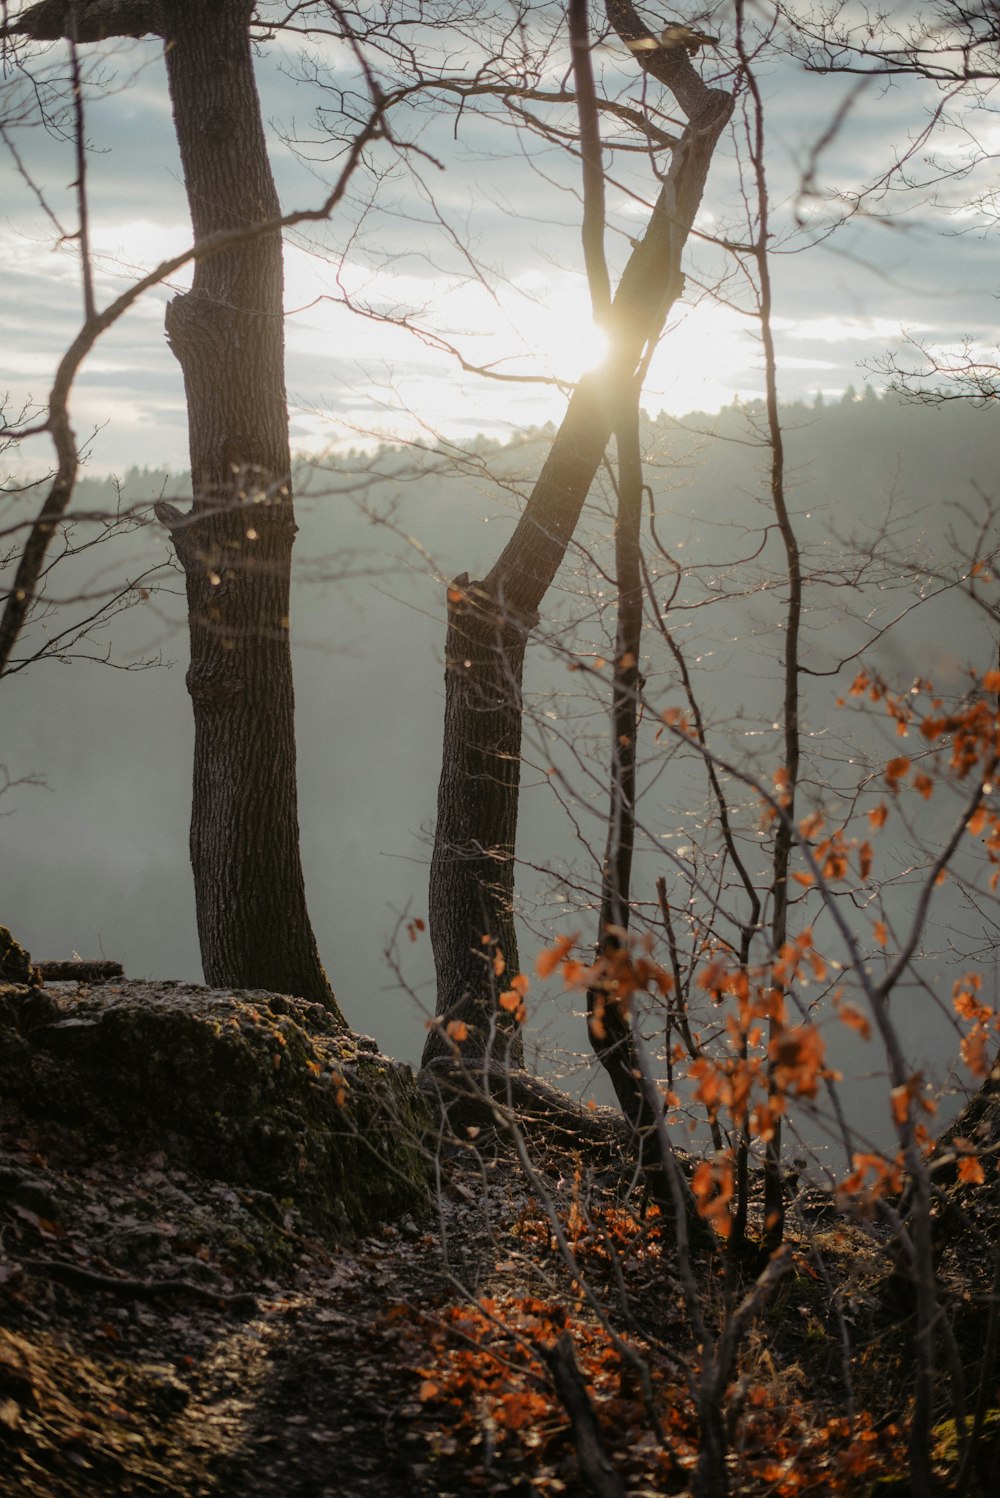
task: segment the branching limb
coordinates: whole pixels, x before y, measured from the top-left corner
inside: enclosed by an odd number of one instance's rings
[[[69,414],[69,399],[78,371],[102,335],[120,319],[147,291],[165,281],[189,263],[202,261],[298,223],[323,221],[333,212],[341,200],[365,147],[382,133],[382,106],[378,106],[352,144],[336,183],[319,208],[297,211],[258,223],[209,235],[179,254],[164,261],[87,320],[60,361],[49,397],[48,420],[38,425],[18,428],[0,427],[0,437],[18,439],[48,431],[56,451],[56,472],[46,499],[27,537],[0,624],[0,679],[7,673],[11,656],[37,594],[37,586],[53,534],[70,503],[77,478],[79,456]]]

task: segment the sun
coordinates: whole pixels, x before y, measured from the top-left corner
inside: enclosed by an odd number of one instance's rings
[[[526,354],[539,373],[569,383],[579,380],[585,373],[600,366],[609,354],[608,334],[593,320],[586,283],[581,276],[572,275],[554,281],[540,276],[525,276],[518,281],[507,314],[508,320],[517,333]]]
[[[760,386],[754,342],[747,337],[747,320],[731,309],[705,305],[676,308],[655,352],[644,387],[643,404],[648,409],[663,408],[677,415],[696,410],[715,411],[731,402],[735,394],[745,395]],[[593,319],[587,285],[582,275],[567,275],[557,279],[527,278],[516,287],[518,295],[503,303],[506,319],[536,373],[570,383],[601,366],[609,354],[609,336]]]
[[[607,332],[595,322],[585,302],[571,310],[554,310],[548,322],[548,339],[545,345],[555,373],[561,378],[574,382],[587,373],[600,367],[606,360],[610,350],[610,342]]]

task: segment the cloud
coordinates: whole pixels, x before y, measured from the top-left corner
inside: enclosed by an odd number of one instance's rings
[[[411,431],[418,419],[448,431],[506,433],[512,425],[558,419],[566,399],[557,390],[481,382],[447,353],[395,328],[353,317],[337,304],[340,282],[383,312],[394,309],[452,339],[471,363],[502,361],[504,370],[575,378],[586,360],[591,313],[582,268],[578,165],[559,143],[515,130],[498,102],[462,112],[420,105],[393,117],[402,152],[383,142],[372,146],[368,170],[353,182],[332,223],[290,232],[287,260],[288,372],[297,442],[334,430],[337,417],[367,429]],[[898,345],[903,328],[947,345],[970,333],[988,344],[998,334],[991,246],[969,231],[968,217],[941,218],[927,188],[902,215],[886,200],[824,240],[818,230],[830,208],[906,148],[930,98],[924,85],[861,91],[824,148],[816,150],[852,83],[805,73],[777,56],[759,71],[767,102],[767,156],[774,236],[772,267],[783,395],[789,399],[857,383],[865,362]],[[109,300],[136,274],[184,246],[190,233],[162,60],[154,42],[87,50],[89,68],[113,79],[111,88],[88,93],[89,185],[98,299]],[[173,290],[151,293],[101,344],[78,381],[72,416],[81,432],[108,421],[92,447],[95,466],[119,467],[146,460],[187,465],[180,374],[162,335],[163,306]],[[0,385],[13,399],[43,398],[60,355],[80,325],[79,267],[72,243],[53,252],[54,230],[11,162],[0,242],[7,273],[0,284]],[[650,371],[646,403],[651,410],[713,409],[760,391],[760,357],[746,291],[726,252],[693,240],[687,251],[688,291]],[[295,207],[318,203],[339,169],[339,147],[318,129],[317,107],[335,112],[338,88],[356,89],[345,48],[323,44],[318,78],[297,81],[292,46],[266,48],[257,65],[281,201]],[[618,274],[658,187],[645,157],[615,154],[611,160],[609,256]],[[19,150],[64,227],[75,227],[70,143],[27,128],[18,133]],[[747,237],[732,142],[726,140],[713,165],[700,224],[708,232]],[[606,74],[630,100],[640,86],[629,58],[615,54],[602,60]],[[721,279],[732,308],[701,302],[698,290]]]

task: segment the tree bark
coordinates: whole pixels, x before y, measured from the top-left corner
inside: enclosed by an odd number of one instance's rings
[[[194,504],[187,516],[165,502],[155,506],[185,571],[191,646],[188,678],[195,719],[194,782],[190,845],[201,951],[206,980],[215,987],[261,987],[321,1002],[343,1021],[322,965],[306,908],[299,844],[289,612],[291,550],[294,534],[284,369],[282,244],[277,230],[196,263],[192,290],[169,303],[166,330],[185,377]],[[164,39],[169,88],[195,240],[274,219],[280,211],[269,163],[250,51],[251,0],[43,0],[0,31],[47,41],[72,35],[77,42],[154,34]],[[5,660],[26,615],[54,516],[62,513],[75,475],[77,456],[63,409],[58,434],[60,472],[18,573],[20,592],[0,625]]]
[[[64,40],[75,28],[75,39],[79,44],[126,36],[138,38],[150,34],[161,34],[162,12],[170,0],[76,0],[75,7],[71,0],[43,0],[38,4],[30,7],[14,21],[0,28],[0,37],[22,35],[38,41]]]
[[[635,837],[636,751],[639,694],[643,685],[639,667],[642,625],[641,526],[643,491],[639,428],[639,391],[636,383],[622,388],[616,427],[618,505],[615,532],[617,610],[615,654],[612,670],[611,745],[608,828],[603,868],[596,957],[609,962],[609,982],[587,990],[587,1014],[589,1043],[611,1080],[619,1105],[632,1128],[641,1133],[651,1159],[658,1158],[655,1124],[642,1084],[628,1007],[619,1002],[613,979],[615,953],[625,952],[630,918],[630,886]]]
[[[575,1357],[573,1340],[569,1332],[563,1332],[551,1346],[538,1345],[537,1351],[547,1365],[558,1395],[569,1417],[581,1473],[587,1486],[596,1498],[627,1498],[627,1490],[611,1463],[604,1446],[595,1410]]]
[[[502,1019],[496,1008],[496,986],[484,958],[483,936],[502,942],[509,973],[517,964],[512,908],[521,733],[521,684],[525,642],[571,538],[613,428],[618,393],[634,380],[645,351],[657,340],[670,309],[683,290],[681,254],[700,203],[714,148],[733,111],[732,96],[704,85],[682,48],[647,55],[646,66],[669,85],[688,119],[647,228],[627,263],[607,321],[613,350],[604,368],[585,377],[577,386],[539,478],[512,537],[488,576],[468,591],[462,578],[451,589],[453,599],[475,593],[476,608],[450,608],[446,652],[444,741],[428,917],[438,981],[437,1013],[443,1025],[431,1029],[424,1050],[424,1066],[451,1054],[442,1026],[451,1018],[462,1018],[469,1028],[462,1056],[479,1059],[490,1055]],[[622,35],[645,35],[630,6],[608,4],[608,16]],[[508,1027],[510,1064],[520,1065],[520,1040]]]
[[[339,1014],[307,915],[299,846],[289,609],[291,551],[294,533],[284,368],[282,244],[277,231],[197,264],[191,291],[172,300],[167,311],[167,338],[184,371],[194,503],[188,516],[165,504],[156,512],[169,529],[186,578],[191,650],[188,684],[196,724],[190,847],[205,980],[212,986],[261,987],[321,1002]],[[173,0],[161,8],[170,95],[195,238],[271,218],[280,212],[266,148],[249,42],[252,0]]]
[[[440,1014],[460,1022],[481,1039],[483,1049],[497,1044],[509,1066],[523,1065],[523,1048],[516,1019],[496,1003],[519,966],[512,909],[515,834],[520,772],[519,716],[507,710],[512,701],[519,703],[525,639],[538,616],[518,615],[490,590],[488,583],[472,582],[463,573],[449,589],[446,649],[447,686],[444,733],[459,761],[456,774],[440,777],[436,836],[430,872],[431,931]],[[432,1030],[424,1057],[451,1053],[445,1037]],[[491,836],[486,844],[478,839],[487,827]]]
[[[112,960],[98,959],[89,960],[83,959],[55,960],[38,959],[36,966],[44,982],[59,982],[100,983],[124,976],[124,969],[121,963]]]

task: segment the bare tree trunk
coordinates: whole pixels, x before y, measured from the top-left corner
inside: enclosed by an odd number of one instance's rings
[[[525,641],[567,548],[613,428],[620,390],[630,388],[645,351],[657,340],[669,311],[683,289],[682,252],[700,202],[714,148],[732,113],[732,96],[704,85],[683,49],[647,54],[646,66],[670,87],[688,118],[645,234],[629,259],[607,320],[613,351],[604,369],[584,378],[575,391],[540,476],[510,542],[484,581],[468,585],[462,577],[453,585],[446,653],[445,729],[429,902],[430,929],[438,980],[437,1013],[442,1020],[461,1019],[469,1026],[464,1055],[484,1057],[493,1045],[496,1027],[510,1024],[496,1008],[494,973],[482,958],[493,940],[503,947],[508,974],[517,964],[512,905],[521,735],[521,686]],[[629,5],[608,4],[609,18],[624,37],[646,34]],[[428,1034],[423,1064],[449,1055],[449,1044],[439,1027]],[[508,1061],[520,1064],[520,1038],[511,1033]]]
[[[789,897],[788,888],[801,757],[799,648],[803,605],[802,568],[798,540],[786,500],[784,451],[777,385],[777,364],[772,321],[773,306],[769,256],[769,200],[766,180],[763,103],[749,57],[742,53],[746,83],[753,101],[753,123],[749,151],[756,184],[757,230],[753,250],[758,279],[758,308],[765,375],[767,436],[770,453],[770,496],[786,558],[787,597],[782,708],[785,785],[782,816],[776,829],[772,863],[773,874],[771,935],[773,960],[777,962],[787,939]],[[782,1121],[776,1109],[773,1131],[766,1144],[764,1178],[764,1244],[771,1252],[784,1240],[785,1194],[781,1165]],[[767,1034],[771,1053],[779,1045],[785,1022],[772,1016]]]
[[[516,1020],[495,1005],[501,988],[491,959],[500,951],[508,978],[519,969],[512,906],[521,745],[521,688],[525,640],[537,621],[537,607],[559,565],[608,440],[606,406],[598,377],[590,376],[578,386],[526,510],[509,545],[486,579],[470,584],[464,573],[449,588],[444,746],[430,884],[430,929],[437,976],[438,1015],[466,1022],[477,1057],[493,1045],[495,1026],[503,1040],[504,1060],[513,1067],[522,1065],[523,1051]],[[424,1064],[451,1052],[440,1030],[431,1030],[424,1049]]]
[[[165,504],[158,508],[185,571],[192,657],[187,679],[195,718],[194,785],[190,843],[203,966],[210,985],[263,987],[315,1000],[337,1010],[307,914],[299,849],[289,616],[290,562],[294,535],[283,352],[282,245],[277,231],[196,265],[192,290],[169,303],[166,329],[186,382],[194,505],[187,517]],[[267,154],[250,50],[251,0],[173,0],[162,9],[169,88],[195,237],[276,217],[279,207]]]
[[[186,573],[191,641],[190,691],[196,720],[191,850],[203,964],[208,982],[225,986],[259,986],[314,999],[342,1018],[323,969],[306,909],[299,845],[289,621],[290,561],[294,533],[284,372],[281,235],[254,228],[277,219],[279,208],[267,154],[249,44],[253,0],[96,0],[91,4],[42,4],[28,8],[0,34],[79,43],[151,33],[164,38],[169,86],[195,238],[212,251],[198,257],[192,290],[168,307],[168,336],[184,372],[195,505],[187,516],[165,502],[156,506]],[[87,351],[131,302],[127,293],[95,315],[88,290],[88,320],[61,362],[53,390],[49,423],[58,453],[58,475],[23,551],[14,596],[0,619],[0,674],[5,669],[34,597],[49,540],[73,490],[78,460],[66,406],[71,383]],[[343,177],[320,211],[298,217],[324,217],[332,210],[375,118],[351,148]],[[211,235],[244,232],[248,238],[232,250],[211,243]]]
[[[630,917],[630,889],[635,833],[636,755],[643,597],[641,563],[642,469],[639,436],[639,390],[637,385],[623,389],[616,429],[618,506],[615,533],[617,600],[617,622],[612,684],[610,777],[608,827],[603,867],[597,955],[610,960],[625,949]],[[655,1122],[647,1103],[638,1066],[630,1014],[617,1002],[615,990],[596,987],[587,992],[588,1034],[591,1046],[610,1078],[623,1113],[634,1129],[643,1131],[652,1155],[657,1155]],[[615,971],[611,960],[608,975]]]

